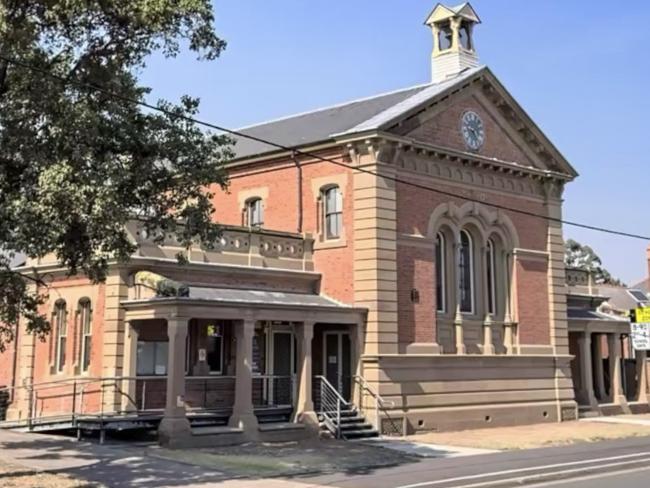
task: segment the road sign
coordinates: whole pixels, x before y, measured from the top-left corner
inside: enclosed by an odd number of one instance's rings
[[[631,323],[631,337],[633,348],[636,350],[650,350],[650,322],[640,322],[638,323]]]
[[[643,323],[650,323],[650,307],[643,307],[641,308],[637,308],[636,311],[636,322]]]

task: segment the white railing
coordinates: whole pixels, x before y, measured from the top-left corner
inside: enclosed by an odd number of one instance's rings
[[[324,376],[315,376],[320,384],[319,388],[320,394],[319,410],[318,412],[323,418],[324,423],[327,427],[337,438],[341,438],[341,413],[343,409],[348,410],[352,410],[352,405],[346,401]]]

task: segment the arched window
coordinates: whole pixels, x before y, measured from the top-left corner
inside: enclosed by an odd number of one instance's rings
[[[262,199],[255,197],[257,198],[252,198],[246,201],[246,206],[245,210],[246,214],[246,225],[250,227],[262,227],[264,222]]]
[[[496,271],[495,260],[495,248],[493,240],[489,239],[487,242],[486,257],[486,272],[487,294],[487,310],[489,314],[496,314],[496,284],[495,275]]]
[[[438,233],[436,238],[435,261],[436,283],[436,310],[439,312],[445,312],[446,308],[446,242],[443,233]]]
[[[66,359],[67,333],[67,316],[66,303],[64,300],[60,300],[55,303],[53,326],[54,324],[55,331],[55,341],[54,364],[56,372],[61,372],[65,369]]]
[[[459,275],[458,282],[460,294],[460,311],[466,313],[474,313],[474,278],[473,274],[474,256],[473,244],[470,234],[463,229],[460,233],[459,267],[458,271]]]
[[[80,351],[79,362],[82,372],[87,372],[89,368],[91,357],[92,335],[92,316],[91,303],[89,299],[85,298],[79,301],[78,310],[80,346]]]
[[[325,230],[325,239],[337,239],[341,237],[342,227],[342,194],[338,186],[332,186],[327,188],[323,192],[323,211]]]

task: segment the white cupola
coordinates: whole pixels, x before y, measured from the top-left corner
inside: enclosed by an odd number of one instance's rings
[[[452,8],[438,3],[425,22],[432,30],[434,41],[432,57],[432,82],[438,83],[457,75],[466,69],[476,67],[480,64],[475,49],[473,35],[473,26],[482,22],[468,1],[467,2]]]

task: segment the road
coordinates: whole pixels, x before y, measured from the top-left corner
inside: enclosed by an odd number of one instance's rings
[[[307,486],[324,486],[340,488],[420,488],[499,487],[529,485],[552,482],[597,475],[593,480],[585,480],[587,485],[559,483],[555,486],[565,486],[573,488],[611,486],[634,487],[639,481],[644,488],[650,485],[650,475],[648,471],[631,471],[637,469],[650,467],[650,437],[645,437],[577,445],[509,452],[445,459],[428,459],[415,464],[404,465],[356,475],[351,473],[323,476],[299,480]],[[627,475],[621,473],[620,478],[607,476],[616,471],[630,471]]]
[[[650,467],[604,475],[597,475],[579,478],[574,480],[565,480],[540,484],[530,485],[530,488],[541,488],[545,487],[564,488],[610,488],[614,487],[635,488],[646,488],[650,483]]]

